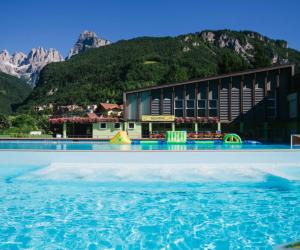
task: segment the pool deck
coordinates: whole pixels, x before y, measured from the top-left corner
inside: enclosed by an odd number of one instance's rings
[[[226,169],[233,166],[237,168],[250,167],[260,165],[268,167],[274,166],[289,167],[287,166],[300,167],[300,150],[284,150],[252,151],[248,150],[242,151],[207,150],[199,151],[48,151],[42,150],[38,151],[34,150],[0,150],[0,164],[10,166],[22,166],[26,165],[33,166],[48,166],[55,163],[62,164],[72,164],[76,165],[80,164],[83,168],[92,164],[96,164],[102,166],[123,167],[127,168],[133,166],[139,166],[142,168],[148,168],[150,166],[163,169],[163,166],[172,166],[177,167],[183,170],[195,165],[204,166],[216,166],[221,169]]]

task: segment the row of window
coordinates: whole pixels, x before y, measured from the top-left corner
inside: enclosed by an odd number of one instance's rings
[[[208,107],[208,116],[213,117],[219,116],[218,115],[218,100],[216,99],[210,100],[207,102],[206,98],[201,100],[198,100],[197,117],[202,117],[206,116],[207,105]],[[189,117],[194,117],[195,115],[195,100],[187,100],[186,103],[186,116]],[[182,117],[183,115],[184,100],[176,100],[175,103],[175,116],[178,117]]]
[[[206,109],[207,104],[207,100],[205,99],[203,100],[198,100],[198,109]],[[187,100],[186,103],[186,108],[189,109],[194,109],[195,107],[195,100]],[[184,100],[176,100],[175,103],[175,109],[183,109]],[[209,100],[209,108],[217,108],[218,101],[216,100],[218,99],[213,99],[215,100]]]
[[[198,100],[197,115],[199,117],[204,117],[208,115],[210,117],[214,117],[218,116],[218,100],[216,99],[211,100],[203,99],[202,100]],[[267,112],[269,117],[275,117],[276,115],[276,98],[270,98],[270,97],[265,101],[267,101],[267,105],[266,105],[268,110]],[[183,117],[184,115],[184,100],[180,99],[175,101],[175,116],[178,117]],[[186,116],[189,117],[194,117],[195,115],[195,100],[186,100]]]
[[[103,122],[99,124],[99,129],[107,129],[107,123],[105,122]],[[114,123],[114,129],[121,129],[121,123]],[[135,123],[128,123],[128,129],[134,129],[135,127]]]
[[[208,116],[211,117],[216,117],[218,116],[218,112],[217,109],[210,109],[208,112]],[[195,110],[193,109],[187,109],[186,112],[186,117],[195,117]],[[197,117],[206,117],[206,110],[204,109],[198,109],[197,113]],[[175,111],[175,116],[178,117],[183,117],[183,111],[182,109],[178,109],[176,110]]]

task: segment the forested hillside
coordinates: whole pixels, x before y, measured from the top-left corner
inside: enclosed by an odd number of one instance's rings
[[[11,106],[12,105],[20,103],[24,101],[24,100],[29,94],[32,90],[30,86],[23,81],[17,78],[4,73],[0,72],[0,114],[7,114],[11,112],[12,111]]]
[[[47,66],[42,70],[39,81],[34,90],[20,108],[20,110],[30,109],[34,106],[47,103],[62,104],[89,104],[102,102],[108,100],[112,102],[121,102],[122,91],[171,82],[182,81],[207,76],[278,64],[295,63],[298,71],[300,64],[300,52],[287,48],[287,42],[280,40],[272,40],[255,32],[245,31],[240,32],[225,30],[221,31],[206,31],[174,37],[164,37],[160,38],[144,37],[118,42],[107,46],[89,50],[82,54],[76,55],[66,62],[53,63]]]

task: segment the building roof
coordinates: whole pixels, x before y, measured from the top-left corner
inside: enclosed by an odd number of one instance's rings
[[[107,111],[116,109],[121,110],[123,109],[123,105],[120,105],[112,103],[100,103],[100,104],[99,106],[105,110],[107,110]]]
[[[257,73],[266,71],[283,69],[284,68],[292,68],[292,74],[294,74],[294,65],[292,64],[286,64],[284,65],[280,65],[262,68],[257,69],[253,69],[237,72],[214,76],[201,78],[182,82],[170,83],[168,83],[151,87],[142,88],[128,91],[124,92],[125,96],[127,94],[140,92],[143,91],[159,89],[163,88],[170,87],[187,84],[191,83],[195,83],[208,81],[225,78],[231,77]]]
[[[88,113],[87,116],[83,116],[65,117],[52,117],[48,120],[50,124],[54,124],[71,123],[75,123],[88,124],[100,122],[120,122],[121,120],[121,118],[117,117],[111,117],[97,116],[96,114],[92,113]]]
[[[95,119],[99,118],[98,117],[95,113],[87,113],[88,118]]]

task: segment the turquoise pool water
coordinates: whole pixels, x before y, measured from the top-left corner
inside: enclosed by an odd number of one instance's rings
[[[100,152],[16,151],[0,151],[0,249],[271,249],[276,245],[300,239],[300,151],[246,151],[170,152],[166,151],[150,152]]]
[[[66,141],[68,142],[56,141],[0,141],[0,149],[7,149],[38,150],[82,150],[109,151],[114,150],[118,151],[143,150],[185,150],[261,150],[284,149],[291,149],[290,145],[286,144],[243,144],[239,145],[213,144],[188,144],[184,145],[176,144],[178,145],[158,144],[122,145],[112,145],[107,142],[83,142],[85,141],[78,142]],[[300,149],[300,146],[294,146],[293,149]]]

